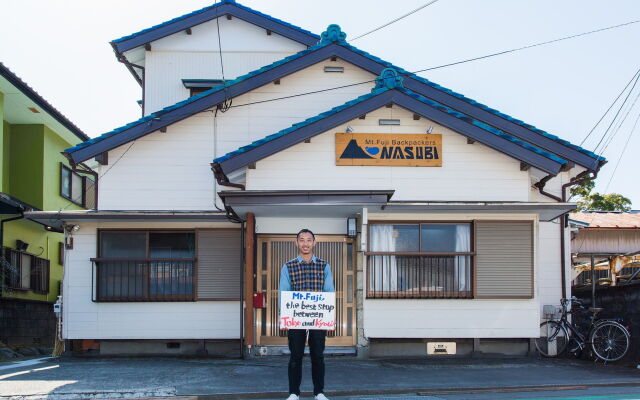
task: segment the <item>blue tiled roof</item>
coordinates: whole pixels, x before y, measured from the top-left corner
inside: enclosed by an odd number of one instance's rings
[[[224,90],[229,87],[242,81],[270,70],[276,67],[301,57],[322,47],[326,46],[331,43],[323,42],[314,46],[256,70],[250,72],[235,79],[191,97],[185,100],[164,108],[137,120],[79,144],[75,146],[65,150],[65,152],[73,152],[89,146],[133,127],[150,121],[161,116],[166,113],[191,103],[214,93]]]
[[[276,139],[341,111],[378,95],[389,90],[398,90],[425,104],[466,122],[474,125],[492,134],[500,137],[554,161],[562,165],[566,164],[567,160],[532,145],[486,124],[482,122],[469,117],[450,108],[403,87],[395,87],[394,89],[384,86],[374,88],[371,93],[359,97],[344,104],[295,124],[290,127],[265,137],[224,155],[213,160],[214,163],[219,163],[258,147],[266,143]]]
[[[265,72],[304,56],[332,43],[336,43],[354,52],[389,68],[393,68],[401,74],[412,78],[484,110],[512,122],[570,148],[571,148],[598,160],[604,160],[604,158],[594,153],[560,138],[482,104],[412,73],[348,44],[343,37],[330,39],[326,38],[309,48],[239,77],[222,85],[218,86],[158,111],[145,117],[68,149],[65,151],[72,152],[84,148],[140,124],[148,122],[165,114],[212,94],[225,89],[247,79]],[[475,125],[482,124],[483,129],[488,131],[493,130],[506,135],[507,134],[475,119]],[[169,23],[199,12],[203,12],[218,5],[214,5],[165,23]],[[540,149],[512,136],[508,135],[512,141],[519,141],[524,148],[525,144],[541,151]],[[148,29],[117,40],[124,40],[155,28]],[[339,30],[338,26],[332,26],[335,30]],[[446,106],[433,102],[442,107]],[[452,112],[456,111],[449,108]],[[236,3],[240,7],[244,7]],[[228,0],[224,1],[233,2]]]
[[[167,25],[177,22],[195,15],[203,13],[227,3],[231,3],[238,7],[255,14],[281,24],[297,30],[311,36],[319,38],[319,36],[302,28],[260,12],[235,2],[234,0],[224,0],[219,3],[200,9],[151,27],[129,35],[113,40],[114,43],[116,43],[131,39],[137,36],[154,30]]]
[[[549,133],[494,109],[467,97],[461,94],[439,85],[415,74],[398,67],[373,55],[348,44],[344,43],[343,45],[353,51],[388,67],[396,69],[400,74],[413,77],[417,80],[434,88],[480,108],[532,131],[580,152],[599,160],[604,160],[604,158],[592,152]]]

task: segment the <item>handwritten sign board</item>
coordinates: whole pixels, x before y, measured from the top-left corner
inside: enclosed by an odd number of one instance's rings
[[[335,330],[335,292],[312,292],[282,291],[280,302],[280,314],[279,323],[280,329],[299,329],[322,330]]]
[[[336,165],[341,166],[404,166],[437,167],[442,167],[442,134],[380,134],[358,133],[336,133],[335,143],[336,147]]]

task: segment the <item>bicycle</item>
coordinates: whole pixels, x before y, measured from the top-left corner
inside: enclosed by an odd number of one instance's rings
[[[574,296],[570,299],[561,299],[562,315],[559,321],[550,320],[540,324],[540,337],[536,339],[535,344],[540,354],[546,357],[556,357],[564,353],[571,342],[569,352],[579,356],[588,344],[596,357],[606,362],[618,361],[624,357],[630,348],[630,334],[627,328],[618,321],[611,319],[597,319],[597,314],[603,310],[602,308],[588,308],[591,315],[588,329],[584,330],[568,320],[567,315],[579,310],[584,310],[584,306]],[[568,306],[571,302],[572,310],[568,311]]]

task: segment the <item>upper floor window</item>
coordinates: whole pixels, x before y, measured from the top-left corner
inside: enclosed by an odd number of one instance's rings
[[[61,163],[61,174],[60,195],[75,204],[88,209],[95,209],[95,201],[96,197],[95,190],[95,184],[94,180],[86,176],[83,176],[73,171],[68,167]]]

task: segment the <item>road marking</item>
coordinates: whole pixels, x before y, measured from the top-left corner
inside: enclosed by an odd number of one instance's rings
[[[6,369],[19,368],[25,367],[38,364],[43,362],[47,360],[55,358],[56,357],[41,357],[43,358],[39,358],[22,361],[16,362],[12,362],[7,365],[4,365],[0,366],[0,370]]]

